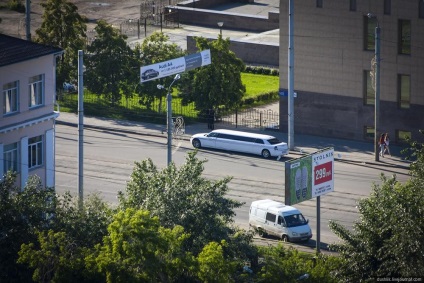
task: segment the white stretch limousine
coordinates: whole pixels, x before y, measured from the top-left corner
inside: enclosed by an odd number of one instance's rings
[[[200,148],[202,147],[219,149],[254,154],[260,155],[268,159],[270,156],[277,157],[277,161],[283,156],[288,154],[288,148],[287,143],[279,141],[276,137],[268,135],[230,130],[220,129],[219,130],[215,130],[209,133],[202,133],[196,134],[191,137],[190,141],[195,148]]]

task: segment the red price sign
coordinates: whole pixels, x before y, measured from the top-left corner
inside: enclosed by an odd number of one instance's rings
[[[314,170],[314,185],[318,185],[325,182],[333,180],[332,179],[332,162],[329,162],[322,164],[315,167]]]

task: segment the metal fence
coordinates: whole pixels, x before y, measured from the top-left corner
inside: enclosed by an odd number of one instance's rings
[[[210,111],[199,111],[195,109],[194,103],[187,105],[182,105],[180,99],[172,99],[172,112],[173,116],[182,116],[186,122],[211,123],[211,118],[217,127],[221,125],[237,127],[242,127],[266,129],[278,129],[279,123],[279,113],[269,109],[260,109],[254,108],[239,110],[229,110],[221,109],[215,110],[213,116],[209,115]],[[167,109],[165,96],[162,100],[158,99],[149,104],[145,104],[136,97],[129,98],[123,97],[119,100],[112,103],[100,95],[92,94],[84,94],[84,106],[86,114],[93,115],[100,115],[107,113],[111,116],[125,117],[128,119],[143,120],[158,123],[166,123],[166,113]],[[78,97],[76,93],[70,93],[65,92],[58,94],[57,101],[60,107],[65,107],[73,111],[77,111],[78,101]]]

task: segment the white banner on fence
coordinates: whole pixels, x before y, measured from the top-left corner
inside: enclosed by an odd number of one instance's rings
[[[140,70],[140,83],[160,78],[169,76],[187,71],[203,66],[211,64],[211,60],[210,49],[199,52],[199,53],[191,54],[187,56],[174,59],[163,62],[141,67]]]

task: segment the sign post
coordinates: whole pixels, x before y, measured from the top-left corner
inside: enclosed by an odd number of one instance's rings
[[[175,75],[174,79],[168,88],[167,97],[167,152],[167,165],[169,166],[172,161],[172,130],[173,126],[172,119],[172,104],[171,87],[180,77],[180,73],[192,70],[199,67],[211,64],[211,60],[210,49],[198,53],[192,54],[163,62],[141,67],[140,70],[140,83],[149,81],[173,75]],[[157,85],[158,89],[164,89],[164,85]]]
[[[317,197],[317,252],[320,253],[320,196],[334,191],[334,148],[327,148],[311,154],[295,159],[289,161],[285,163],[285,205],[291,205]]]

